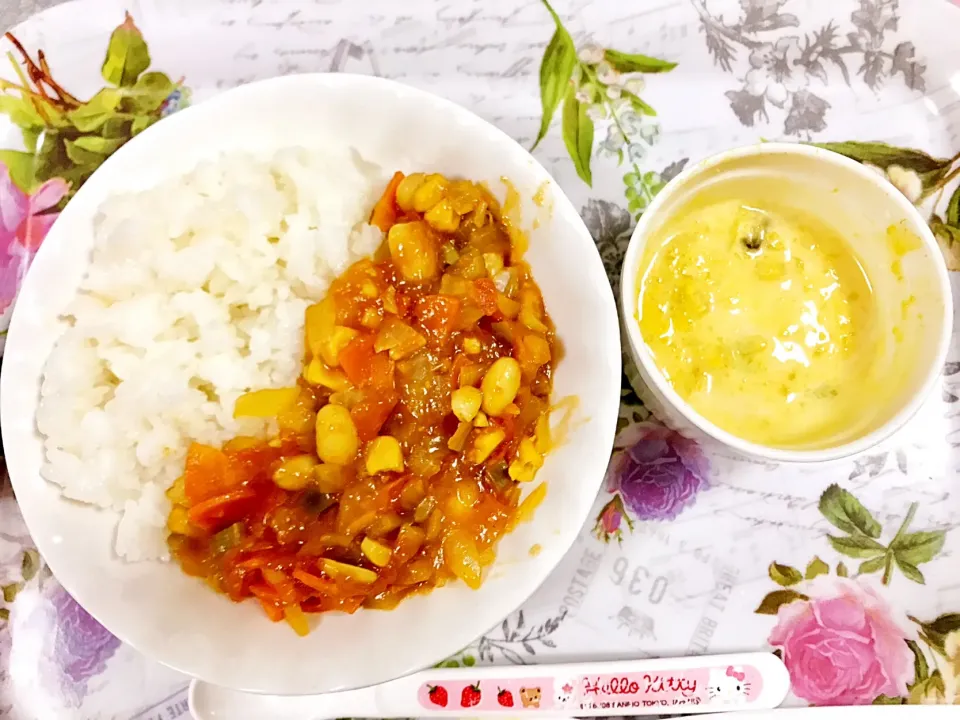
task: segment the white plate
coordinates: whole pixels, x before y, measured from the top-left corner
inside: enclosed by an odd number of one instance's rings
[[[664,656],[770,649],[778,616],[755,612],[769,593],[782,589],[767,574],[772,561],[801,570],[817,557],[834,571],[842,561],[853,576],[862,560],[838,553],[827,537],[843,535],[817,508],[824,491],[835,482],[852,493],[882,526],[881,543],[888,544],[916,501],[909,532],[943,533],[943,550],[919,566],[925,585],[894,570],[888,585],[879,570],[854,580],[881,596],[895,622],[916,635],[910,616],[927,623],[960,611],[960,453],[960,345],[955,334],[942,387],[905,429],[876,452],[824,467],[797,468],[770,463],[753,465],[710,451],[695,467],[706,481],[660,505],[616,472],[597,499],[573,549],[524,607],[477,638],[450,662],[507,663]],[[881,140],[948,158],[960,150],[960,58],[955,48],[960,12],[949,0],[593,0],[557,0],[552,4],[581,52],[589,44],[676,61],[671,72],[644,75],[643,97],[658,113],[628,127],[638,167],[655,188],[657,179],[721,150],[761,140]],[[75,0],[32,18],[14,30],[31,52],[43,47],[57,78],[72,94],[87,99],[103,86],[100,69],[109,35],[129,9],[149,44],[153,68],[184,79],[198,104],[234,85],[293,72],[336,70],[386,76],[434,92],[469,108],[529,148],[540,126],[539,66],[556,25],[539,0],[322,0],[136,0]],[[0,657],[7,637],[12,644],[7,681],[0,668],[0,715],[7,697],[25,718],[70,715],[61,705],[81,702],[79,714],[91,717],[175,717],[188,680],[123,647],[101,651],[95,675],[61,691],[59,669],[46,644],[97,648],[82,631],[26,595],[12,605],[11,634],[0,630]],[[592,159],[593,187],[579,179],[562,137],[559,111],[535,155],[557,180],[591,229],[613,283],[633,224],[624,178],[630,169],[609,152],[610,120],[597,121]],[[664,446],[642,428],[649,414],[624,381],[619,444],[655,453],[670,475],[682,469],[675,437]],[[829,28],[841,63],[795,55]],[[619,501],[633,528],[620,516],[621,543],[596,539]],[[893,72],[892,58],[913,51],[916,73]],[[722,64],[707,48],[719,30],[730,54]],[[20,135],[0,118],[2,144],[14,148]],[[790,73],[770,62],[776,47],[790,52]],[[876,48],[882,72],[868,75],[860,67]],[[918,644],[931,671],[939,653],[922,641]],[[900,666],[894,679],[914,684],[913,665]],[[19,578],[19,554],[6,563],[12,578]],[[821,702],[820,698],[794,694],[790,703]],[[0,62],[0,76],[15,79],[10,67]],[[633,478],[656,480],[656,473],[637,472]],[[956,293],[960,275],[950,273]]]
[[[144,654],[191,675],[236,689],[276,693],[322,692],[380,682],[423,667],[453,653],[521,604],[543,581],[574,540],[602,480],[612,443],[619,395],[620,345],[614,301],[596,249],[580,217],[539,164],[504,134],[454,104],[387,80],[352,75],[301,75],[247,85],[157,123],[113,155],[69,203],[45,241],[23,286],[10,329],[0,390],[3,437],[7,463],[21,509],[32,536],[58,579],[96,619]],[[475,593],[459,582],[407,601],[393,611],[324,616],[307,638],[299,638],[284,624],[269,623],[254,602],[236,604],[183,574],[175,564],[121,562],[112,551],[115,515],[67,501],[38,477],[43,447],[33,421],[43,363],[64,326],[57,317],[72,297],[84,272],[92,242],[92,221],[99,204],[112,193],[145,188],[194,166],[200,160],[228,150],[272,151],[288,145],[351,147],[384,169],[430,170],[472,178],[496,188],[502,175],[511,179],[527,202],[527,218],[533,221],[533,195],[542,185],[550,211],[532,233],[529,259],[566,352],[555,376],[554,398],[579,398],[570,439],[549,455],[538,477],[549,481],[549,493],[531,523],[522,524],[500,545],[500,556],[484,586]]]

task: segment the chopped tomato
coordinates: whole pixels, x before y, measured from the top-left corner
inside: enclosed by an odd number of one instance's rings
[[[219,449],[199,443],[192,443],[188,450],[184,475],[184,491],[189,503],[194,504],[215,496],[225,494],[237,487],[240,481],[228,456]]]
[[[499,314],[499,308],[497,300],[497,292],[496,287],[491,279],[485,278],[474,280],[472,288],[471,298],[482,311],[484,315],[493,316]]]
[[[398,210],[396,203],[396,192],[400,183],[404,178],[404,174],[398,171],[393,175],[384,192],[371,213],[370,224],[376,226],[384,232],[387,232],[397,220]]]
[[[355,385],[360,386],[365,384],[371,379],[374,359],[376,355],[374,348],[375,337],[371,335],[360,335],[352,340],[340,353],[338,359],[342,368],[350,381]]]
[[[356,427],[360,441],[366,441],[371,440],[377,436],[380,430],[393,411],[399,399],[399,394],[392,390],[382,393],[368,392],[362,400],[351,408],[350,413]]]
[[[419,321],[420,325],[435,344],[443,346],[455,326],[460,313],[461,301],[453,296],[436,294],[422,297],[416,303],[414,312]]]
[[[190,522],[198,527],[208,531],[215,531],[228,526],[242,519],[250,503],[257,495],[251,490],[242,488],[222,495],[212,497],[194,505],[188,511],[188,517]]]

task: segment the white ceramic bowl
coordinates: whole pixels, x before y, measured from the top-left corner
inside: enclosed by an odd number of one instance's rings
[[[717,442],[745,457],[786,462],[819,462],[842,458],[868,449],[890,436],[913,416],[938,379],[947,352],[953,320],[953,308],[946,266],[930,229],[915,207],[891,184],[875,172],[844,156],[809,145],[766,143],[726,151],[694,165],[670,181],[644,213],[631,238],[622,267],[621,298],[625,330],[632,358],[646,387],[644,395],[666,421],[677,428]],[[904,336],[885,361],[898,371],[889,380],[898,386],[880,409],[882,420],[873,431],[844,444],[817,450],[790,450],[764,446],[742,439],[705,419],[675,392],[656,365],[642,337],[638,321],[638,277],[647,239],[698,193],[733,179],[758,176],[768,183],[781,185],[790,204],[813,214],[842,232],[860,259],[873,286],[884,333],[897,327]],[[887,227],[901,222],[921,240],[921,247],[901,258],[903,280],[898,280],[890,267],[897,258],[886,237]],[[910,313],[901,318],[903,300],[915,296]]]
[[[240,87],[165,119],[122,148],[85,184],[62,213],[39,252],[21,291],[9,332],[0,385],[0,418],[7,464],[28,529],[59,581],[102,625],[146,655],[194,677],[240,690],[281,694],[325,692],[376,683],[428,666],[459,650],[520,605],[542,583],[577,537],[601,484],[612,447],[618,409],[621,365],[615,302],[593,240],[573,206],[538,163],[508,136],[459,106],[416,89],[374,77],[318,74],[283,77]],[[62,328],[57,316],[72,297],[89,261],[94,211],[111,194],[150,187],[166,177],[188,171],[200,160],[228,150],[271,151],[289,145],[320,146],[331,143],[355,147],[363,157],[384,167],[385,179],[394,169],[435,171],[487,182],[496,191],[505,175],[528,202],[526,220],[534,220],[534,191],[545,186],[545,201],[538,227],[532,231],[528,258],[566,352],[555,374],[554,397],[576,396],[580,400],[569,439],[548,456],[538,478],[549,482],[548,494],[532,521],[521,525],[499,545],[499,556],[481,590],[472,591],[460,582],[403,602],[396,610],[321,616],[307,638],[298,637],[284,624],[269,623],[255,602],[236,604],[183,574],[175,564],[122,562],[112,552],[117,516],[64,500],[39,474],[43,447],[34,420],[43,365]]]

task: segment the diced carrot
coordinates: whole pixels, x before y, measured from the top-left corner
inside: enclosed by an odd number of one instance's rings
[[[370,220],[370,224],[376,226],[384,232],[389,231],[390,227],[396,222],[398,213],[398,208],[396,204],[396,192],[400,183],[404,178],[404,173],[397,171],[390,180],[384,192],[373,209]]]
[[[241,519],[248,508],[251,500],[256,499],[256,493],[246,487],[237,490],[209,498],[195,505],[188,510],[188,517],[191,523],[209,532],[215,531],[228,526]]]
[[[499,313],[499,306],[497,300],[497,291],[493,281],[488,278],[484,278],[473,281],[470,297],[477,305],[482,310],[484,315],[493,316]]]
[[[370,373],[368,380],[362,387],[367,387],[385,394],[392,394],[395,390],[395,363],[386,353],[378,353],[371,362],[369,371]]]
[[[239,484],[252,481],[260,475],[269,475],[272,464],[278,460],[285,454],[291,454],[291,448],[273,447],[264,443],[259,443],[256,447],[246,448],[226,453],[230,460],[235,476],[235,482]]]
[[[375,337],[371,335],[362,335],[355,338],[340,352],[338,359],[341,366],[350,381],[358,387],[368,383],[371,377],[373,361],[376,355],[374,348]]]
[[[460,313],[461,301],[456,297],[445,295],[429,295],[419,299],[414,310],[421,326],[434,343],[443,346],[455,326]]]
[[[192,443],[188,450],[185,466],[184,479],[184,492],[190,504],[194,505],[213,497],[227,493],[239,486],[239,479],[228,456],[219,449],[199,443]]]
[[[361,441],[369,441],[377,436],[381,428],[388,418],[399,400],[399,394],[392,389],[383,393],[367,392],[363,400],[356,404],[350,411],[351,416],[357,429],[358,435]]]

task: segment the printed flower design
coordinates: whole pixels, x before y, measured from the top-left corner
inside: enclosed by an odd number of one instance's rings
[[[595,536],[605,542],[615,539],[618,543],[622,543],[623,537],[622,524],[625,523],[629,531],[633,531],[633,523],[624,507],[621,496],[617,493],[602,509],[598,515],[594,530]]]
[[[699,492],[708,486],[709,465],[699,446],[693,441],[670,429],[650,423],[638,423],[624,429],[617,437],[614,455],[607,473],[608,490],[615,495],[602,509],[597,518],[594,531],[597,536],[606,541],[612,538],[620,539],[620,521],[625,520],[631,530],[633,521],[672,520],[685,508],[692,504]]]
[[[851,23],[858,28],[857,34],[851,34],[850,38],[853,45],[862,50],[878,50],[882,45],[884,32],[888,30],[895,31],[897,27],[898,16],[897,16],[899,0],[861,0],[859,9],[851,13]]]
[[[924,189],[922,180],[916,171],[908,169],[895,164],[887,166],[886,170],[878,166],[863,162],[864,166],[890,181],[911,203],[917,203],[923,196]]]
[[[185,86],[181,85],[173,90],[160,107],[159,114],[161,118],[166,117],[175,112],[188,106],[190,103],[192,93],[190,89]]]
[[[960,630],[955,630],[946,636],[944,643],[943,653],[934,652],[935,663],[939,671],[942,684],[942,689],[937,700],[942,703],[960,705]]]
[[[105,670],[106,664],[120,646],[120,640],[111,634],[82,608],[64,589],[58,588],[52,599],[57,616],[57,622],[54,657],[65,678],[72,682],[75,692],[81,696],[85,694],[87,681]]]
[[[799,44],[799,40],[795,35],[778,39],[775,44],[765,43],[756,48],[750,53],[749,60],[751,68],[747,73],[745,79],[745,90],[755,97],[765,96],[768,101],[780,108],[784,107],[790,95],[806,86],[807,80],[802,68],[797,68],[802,54]]]
[[[732,110],[743,125],[754,126],[759,120],[768,121],[770,107],[784,110],[783,133],[808,139],[827,128],[826,116],[831,104],[811,90],[811,79],[825,85],[831,82],[831,71],[838,71],[834,77],[850,85],[857,76],[872,90],[878,90],[885,81],[900,76],[908,89],[919,91],[925,90],[925,65],[916,58],[916,49],[911,42],[889,43],[890,35],[898,30],[899,0],[860,0],[858,9],[851,12],[846,30],[835,19],[802,35],[776,37],[769,34],[782,29],[800,27],[799,15],[784,11],[789,8],[801,9],[802,3],[791,0],[740,0],[741,14],[738,18],[713,13],[708,6],[713,0],[690,0],[698,14],[707,49],[715,64],[725,72],[741,74],[742,87],[725,92]],[[747,59],[745,66],[740,60],[745,54]]]
[[[770,644],[779,649],[789,672],[794,694],[815,705],[869,704],[880,696],[898,697],[906,693],[908,682],[913,679],[913,656],[906,641],[916,638],[916,632],[910,628],[906,617],[897,615],[889,603],[862,578],[852,579],[823,575],[796,587],[807,599],[794,601],[780,606],[776,624],[769,638]]]
[[[7,166],[0,162],[0,311],[6,310],[13,302],[33,255],[39,247],[57,216],[58,212],[50,212],[68,192],[70,186],[60,178],[51,179],[41,185],[32,193],[28,194],[14,184]]]
[[[544,54],[540,70],[542,114],[540,127],[532,151],[548,133],[554,114],[560,111],[563,140],[578,175],[588,186],[592,184],[593,154],[613,156],[619,166],[625,163],[629,166],[625,179],[628,206],[629,212],[639,214],[649,200],[634,187],[635,182],[626,182],[626,177],[639,178],[643,173],[639,165],[659,135],[655,109],[639,96],[646,86],[642,74],[670,72],[677,64],[663,59],[601,47],[589,41],[577,48],[572,36],[548,0],[540,0],[554,21],[555,31]]]
[[[960,613],[945,613],[927,623],[894,609],[885,596],[896,575],[897,582],[926,583],[919,566],[934,560],[944,548],[946,530],[911,530],[920,503],[912,503],[888,542],[884,542],[885,528],[852,493],[833,483],[820,496],[817,509],[834,528],[825,541],[844,559],[832,567],[817,555],[802,569],[772,561],[768,569],[769,577],[780,587],[764,596],[755,613],[777,617],[768,639],[789,670],[793,694],[815,705],[878,704],[919,704],[956,702],[957,676],[960,666]],[[860,561],[853,578],[846,564],[852,560]]]

